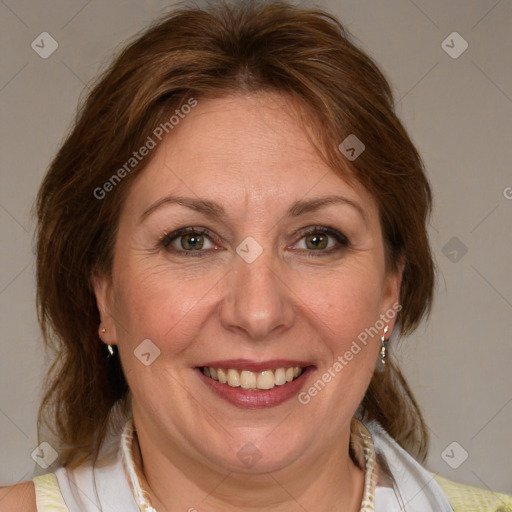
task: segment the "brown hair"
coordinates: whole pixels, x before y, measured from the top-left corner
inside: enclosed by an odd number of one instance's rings
[[[239,1],[177,9],[152,25],[125,48],[95,84],[78,113],[75,125],[51,164],[38,193],[36,211],[38,219],[37,242],[37,294],[39,319],[47,348],[54,350],[55,359],[45,379],[45,392],[39,412],[38,432],[46,425],[58,439],[61,465],[75,466],[91,456],[95,458],[106,433],[113,405],[127,408],[127,386],[118,358],[108,359],[105,345],[99,340],[97,332],[100,319],[91,282],[93,271],[109,275],[120,210],[134,177],[150,162],[151,153],[114,183],[112,178],[161,124],[191,99],[264,91],[279,92],[294,100],[316,140],[320,154],[341,177],[359,180],[372,194],[378,202],[388,269],[394,269],[402,256],[406,263],[400,293],[402,308],[397,321],[401,335],[409,334],[430,311],[434,282],[434,267],[425,226],[431,209],[431,194],[420,157],[394,111],[393,95],[385,78],[373,61],[350,41],[339,21],[324,11],[299,7],[280,1],[257,3]],[[428,442],[426,426],[412,394],[395,362],[373,377],[361,406],[368,419],[376,419],[395,440],[421,462],[426,458]],[[337,147],[351,133],[365,143],[366,151],[350,163]],[[98,193],[110,179],[108,199]]]

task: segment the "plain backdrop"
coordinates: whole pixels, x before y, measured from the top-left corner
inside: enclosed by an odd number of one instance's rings
[[[401,341],[395,352],[424,412],[432,436],[428,467],[455,481],[512,494],[512,241],[512,78],[510,58],[512,51],[512,1],[508,0],[333,0],[315,2],[340,18],[357,43],[377,61],[392,84],[397,100],[397,111],[425,160],[435,199],[430,236],[439,271],[436,301],[431,319],[412,336]],[[71,124],[81,93],[125,41],[170,7],[172,2],[132,0],[5,0],[0,3],[1,72],[0,83],[1,134],[0,251],[0,484],[4,485],[31,478],[36,467],[31,455],[36,448],[36,414],[43,376],[47,366],[35,313],[32,203],[44,173]],[[44,59],[30,45],[45,31],[59,44],[57,50]]]

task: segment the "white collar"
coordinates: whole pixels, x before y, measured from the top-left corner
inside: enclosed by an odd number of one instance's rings
[[[445,494],[434,478],[436,474],[429,471],[418,462],[389,435],[377,421],[364,422],[364,424],[372,436],[376,453],[384,459],[392,474],[398,488],[398,494],[402,501],[400,510],[408,512],[452,512],[453,510]],[[381,508],[377,506],[376,512],[381,512]]]

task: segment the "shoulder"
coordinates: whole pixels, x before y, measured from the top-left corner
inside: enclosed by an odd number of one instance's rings
[[[455,512],[477,511],[486,512],[512,512],[512,496],[507,494],[495,492],[488,490],[459,483],[453,481],[436,474],[435,479],[446,495]]]
[[[33,481],[28,481],[10,486],[0,488],[0,512],[11,512],[15,510],[18,512],[36,512],[36,500],[35,487]]]

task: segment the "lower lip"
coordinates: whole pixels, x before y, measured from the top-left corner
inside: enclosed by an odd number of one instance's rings
[[[213,392],[233,405],[245,409],[258,409],[274,407],[288,400],[297,395],[305,383],[307,378],[314,370],[314,366],[309,366],[304,369],[302,374],[294,380],[281,386],[276,386],[270,390],[250,391],[246,391],[239,387],[232,387],[227,384],[224,384],[205,376],[201,369],[197,368],[195,369],[203,381]]]

